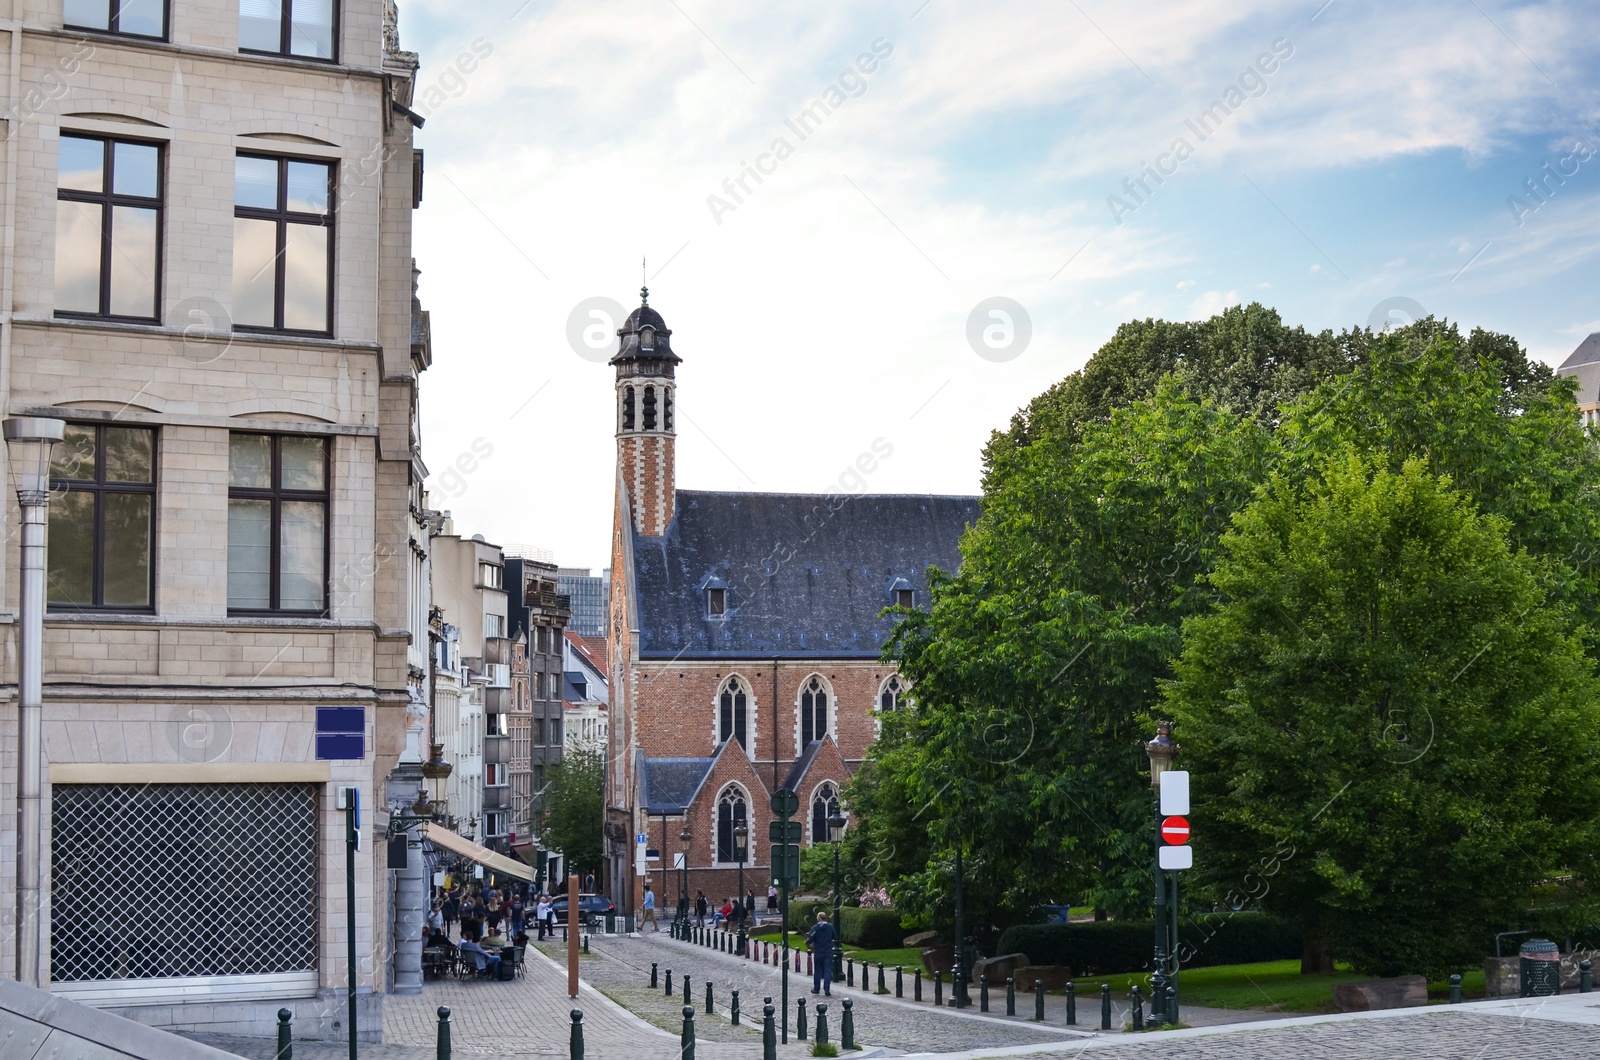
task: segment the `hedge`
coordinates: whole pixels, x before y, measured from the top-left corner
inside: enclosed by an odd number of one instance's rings
[[[791,900],[788,906],[788,916],[787,923],[790,930],[805,933],[815,924],[817,911],[825,911],[831,913],[832,907],[831,902],[824,900],[796,901]]]
[[[1076,976],[1141,971],[1150,967],[1153,958],[1154,928],[1152,921],[1106,921],[1058,925],[1017,925],[1007,929],[999,939],[997,954],[1024,953],[1033,964],[1066,966]],[[1299,958],[1303,952],[1299,926],[1294,922],[1258,913],[1205,914],[1181,920],[1179,932],[1182,963],[1186,968],[1260,962]]]
[[[905,934],[901,924],[901,914],[892,909],[845,907],[841,911],[841,929],[843,943],[871,950],[901,948]]]

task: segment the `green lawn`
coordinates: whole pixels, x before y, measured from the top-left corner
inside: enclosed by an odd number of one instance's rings
[[[1263,963],[1182,969],[1180,1003],[1227,1009],[1253,1008],[1300,1013],[1335,1012],[1331,990],[1335,983],[1360,981],[1371,977],[1357,974],[1342,965],[1336,973],[1302,976],[1298,959]],[[1079,981],[1080,1002],[1087,998],[1092,1003],[1102,982],[1111,984],[1115,997],[1124,998],[1135,982],[1147,993],[1150,981],[1147,974],[1127,974]],[[1481,969],[1463,974],[1463,996],[1468,999],[1485,996],[1484,976]],[[1448,1001],[1448,981],[1429,983],[1430,1001]]]
[[[886,972],[898,965],[909,969],[920,966],[920,948],[897,948],[877,950],[866,950],[846,945],[844,954],[859,961],[866,960],[873,964],[883,963],[886,967]],[[775,926],[756,931],[749,937],[781,945],[780,930]],[[789,932],[789,944],[792,949],[804,949],[804,936],[795,932]]]

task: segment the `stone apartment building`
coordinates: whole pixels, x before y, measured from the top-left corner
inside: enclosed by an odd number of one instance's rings
[[[676,853],[685,853],[687,894],[732,895],[738,879],[737,828],[748,828],[744,885],[763,893],[770,873],[770,794],[781,787],[797,791],[805,844],[827,841],[827,818],[848,811],[839,794],[877,735],[879,711],[898,709],[910,690],[879,655],[893,623],[885,608],[927,604],[927,567],[957,568],[961,533],[978,518],[978,497],[833,493],[824,495],[690,491],[676,487],[675,420],[678,356],[665,320],[644,298],[620,330],[615,377],[617,472],[606,656],[610,672],[606,836],[610,894],[624,908],[639,908],[642,882],[650,882],[668,909],[686,882],[672,867]],[[893,450],[882,438],[872,441],[856,465],[865,477]]]
[[[430,361],[426,322],[413,298],[412,215],[422,196],[422,156],[413,147],[416,56],[399,49],[394,3],[381,0],[0,0],[6,132],[0,255],[0,380],[7,415],[58,418],[68,424],[54,467],[43,666],[43,840],[38,968],[49,990],[164,1025],[269,1033],[279,1006],[293,1010],[297,1035],[342,1034],[346,975],[345,814],[335,806],[339,787],[359,789],[362,812],[354,914],[363,1039],[381,1035],[381,1001],[395,975],[408,990],[416,969],[395,956],[385,834],[388,788],[427,675],[428,558],[417,420],[418,375]],[[17,713],[0,713],[0,893],[18,894]],[[0,597],[6,699],[17,693],[18,508],[8,489]],[[0,932],[0,969],[19,969],[17,931]]]
[[[525,857],[533,856],[542,791],[548,782],[550,768],[561,760],[563,751],[563,644],[565,629],[572,616],[572,598],[559,590],[558,568],[542,550],[508,545],[506,571],[513,600],[510,609],[512,630],[522,649],[520,694],[512,697],[515,712],[510,722],[522,738],[513,744],[520,750],[513,766],[512,778],[518,851]]]

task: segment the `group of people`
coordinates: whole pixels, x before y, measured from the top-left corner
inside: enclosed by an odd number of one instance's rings
[[[755,913],[755,896],[753,891],[748,892],[742,901],[735,896],[728,897],[720,906],[713,907],[703,891],[698,891],[694,903],[694,913],[698,927],[705,927],[708,913],[711,917],[711,925],[713,929],[724,923],[736,924],[744,921]]]
[[[501,886],[456,883],[439,889],[425,922],[425,946],[446,948],[473,960],[479,970],[491,978],[498,976],[504,948],[525,946],[529,941],[529,930],[535,931],[539,941],[555,936],[557,919],[552,895],[534,893],[531,884]],[[459,943],[451,942],[459,922]]]

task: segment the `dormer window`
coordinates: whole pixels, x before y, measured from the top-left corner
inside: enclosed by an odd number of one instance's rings
[[[706,606],[707,616],[711,618],[719,618],[724,616],[726,612],[726,589],[719,587],[708,587],[706,591]]]
[[[653,328],[649,327],[644,327],[640,333],[640,347],[641,351],[653,351],[655,347],[655,332]]]
[[[910,609],[914,607],[914,589],[895,589],[895,606],[901,608]]]

